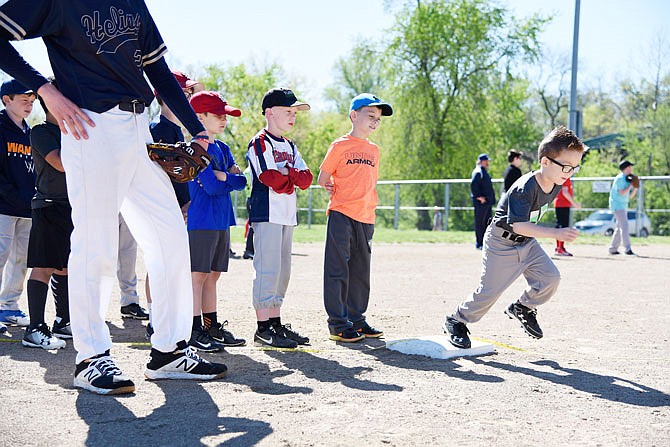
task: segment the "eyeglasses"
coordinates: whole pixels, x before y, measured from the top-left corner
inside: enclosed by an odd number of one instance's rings
[[[569,173],[567,174],[574,173],[574,174],[578,173],[581,168],[581,165],[573,166],[563,164],[555,160],[550,157],[546,156],[547,160],[548,159],[555,164],[561,167],[563,173]]]

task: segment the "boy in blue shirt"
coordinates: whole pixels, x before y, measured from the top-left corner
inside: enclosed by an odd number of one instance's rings
[[[629,177],[632,173],[632,168],[634,164],[627,160],[623,160],[619,165],[620,172],[613,181],[609,197],[609,207],[615,216],[616,224],[616,228],[613,234],[609,249],[609,253],[613,255],[619,254],[618,247],[623,243],[626,255],[634,255],[631,246],[628,224],[627,212],[629,200],[636,195],[637,189],[630,182]]]
[[[229,147],[221,141],[214,139],[214,135],[222,133],[227,123],[227,116],[240,117],[241,111],[228,105],[218,93],[210,91],[204,91],[191,96],[190,104],[210,136],[207,150],[212,158],[211,164],[193,181],[188,184],[191,201],[188,211],[187,225],[189,237],[194,304],[192,335],[189,344],[196,349],[208,352],[220,351],[226,346],[240,346],[245,344],[245,340],[237,338],[225,328],[227,321],[218,323],[216,308],[217,303],[216,284],[222,272],[227,272],[230,252],[230,238],[229,227],[236,224],[230,194],[234,190],[243,190],[246,186],[247,181],[233,157]]]

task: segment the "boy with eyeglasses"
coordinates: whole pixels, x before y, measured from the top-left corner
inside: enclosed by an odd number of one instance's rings
[[[580,163],[585,147],[581,140],[571,131],[562,126],[554,129],[541,141],[538,150],[539,170],[524,174],[501,198],[491,224],[486,231],[482,261],[482,272],[479,285],[471,295],[459,305],[455,312],[446,318],[443,328],[454,346],[466,349],[472,346],[466,324],[479,321],[490,309],[501,295],[520,275],[524,275],[528,286],[516,301],[508,306],[505,311],[509,318],[518,320],[527,334],[537,340],[544,335],[536,319],[536,308],[545,303],[556,293],[560,280],[560,274],[550,257],[542,248],[535,238],[541,237],[573,242],[578,235],[577,229],[569,228],[551,228],[538,225],[542,216],[567,180],[580,169]]]

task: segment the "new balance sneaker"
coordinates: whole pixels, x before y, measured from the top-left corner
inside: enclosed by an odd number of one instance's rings
[[[133,303],[121,307],[121,314],[123,318],[130,318],[140,320],[148,320],[149,316],[148,312],[137,303]]]
[[[189,345],[199,351],[208,352],[218,352],[224,349],[224,346],[220,343],[211,338],[206,329],[200,326],[200,328],[192,330],[191,337],[188,343]]]
[[[468,349],[471,347],[471,341],[468,335],[469,331],[465,323],[459,321],[451,317],[447,317],[443,326],[445,334],[449,335],[450,343],[457,348]]]
[[[30,326],[30,319],[25,313],[20,310],[0,310],[0,323],[3,323],[7,325],[20,326]]]
[[[246,344],[246,339],[236,338],[230,331],[225,328],[228,324],[227,320],[222,323],[219,323],[215,326],[210,327],[208,331],[209,336],[215,341],[220,343],[225,346],[228,347],[242,346]]]
[[[52,328],[52,334],[56,337],[60,339],[72,339],[72,334],[70,321],[66,322],[62,319],[61,322],[54,321]]]
[[[22,340],[22,345],[27,347],[40,348],[47,350],[52,350],[64,348],[66,344],[65,341],[55,337],[51,332],[45,323],[41,323],[36,327],[32,329],[27,329]]]
[[[259,344],[279,348],[286,348],[291,349],[295,348],[299,345],[295,340],[289,339],[282,335],[278,334],[273,326],[269,326],[267,329],[261,332],[258,330],[255,332],[254,337],[255,342]]]
[[[293,330],[290,324],[285,324],[283,325],[273,326],[275,331],[278,335],[283,337],[287,339],[295,341],[298,345],[304,345],[309,343],[309,338],[298,333],[297,331]]]
[[[177,348],[174,352],[164,353],[152,348],[145,373],[145,377],[150,380],[173,379],[208,380],[216,379],[224,377],[227,371],[227,366],[223,364],[210,362],[199,357],[194,348],[187,345],[186,341],[182,341],[177,344]]]
[[[372,327],[365,321],[363,321],[360,327],[355,330],[366,338],[379,338],[384,335],[383,331],[376,329]]]
[[[135,389],[134,383],[126,376],[122,372],[117,366],[107,350],[106,352],[85,360],[76,365],[74,381],[74,387],[85,389],[101,395],[113,395],[134,393]]]
[[[504,312],[511,319],[517,319],[521,324],[525,332],[530,336],[534,338],[539,339],[543,337],[543,333],[536,319],[537,310],[529,308],[517,302],[511,304]]]
[[[341,332],[332,334],[329,335],[330,340],[349,343],[357,342],[364,339],[365,335],[362,334],[352,328],[347,328]]]

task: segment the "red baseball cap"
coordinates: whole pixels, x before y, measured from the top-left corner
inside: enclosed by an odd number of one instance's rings
[[[189,101],[192,107],[196,113],[212,113],[218,115],[230,115],[238,118],[242,113],[240,109],[232,107],[223,99],[219,93],[211,91],[203,91],[193,95]]]
[[[182,89],[186,89],[191,88],[200,83],[190,78],[185,74],[183,72],[177,71],[172,71],[173,74],[177,80],[179,84]]]

